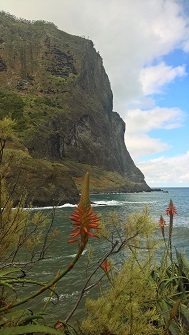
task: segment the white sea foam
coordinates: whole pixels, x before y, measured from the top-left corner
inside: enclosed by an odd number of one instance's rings
[[[58,209],[70,207],[76,207],[77,205],[78,204],[73,204],[67,203],[59,206],[58,205],[56,206],[52,206],[36,207],[28,208],[24,208],[24,210],[34,210],[32,211],[39,210],[47,210],[51,209],[50,210],[54,209]],[[13,209],[15,209],[14,207]]]
[[[93,207],[104,206],[121,206],[122,204],[122,202],[114,200],[109,200],[111,201],[96,201],[93,203],[92,204]]]
[[[78,254],[74,253],[76,254],[72,254],[64,256],[64,257],[69,258],[73,258]],[[86,248],[84,251],[83,249],[82,255],[83,255],[87,252]]]
[[[156,203],[156,201],[147,201],[149,202],[141,201],[122,201],[110,200],[108,201],[96,201],[92,203],[93,208],[94,207],[107,206],[124,206],[124,204],[144,204],[144,205],[148,203],[148,204],[151,203]]]
[[[75,296],[77,297],[78,296],[80,292],[76,290],[77,291],[74,291],[70,293],[60,294],[59,297],[59,301],[61,301],[65,299],[69,299],[74,297]],[[51,298],[50,296],[50,300],[49,297],[46,297],[42,300],[45,302],[49,300],[51,301],[57,301],[57,297],[56,296],[52,296]]]

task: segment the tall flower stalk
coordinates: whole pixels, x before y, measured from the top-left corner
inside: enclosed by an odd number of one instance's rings
[[[164,229],[166,225],[166,221],[164,219],[162,215],[161,215],[158,223],[161,229],[162,235],[165,243],[165,233]]]
[[[92,210],[90,201],[89,192],[89,173],[87,172],[84,178],[84,179],[81,196],[80,201],[78,205],[76,210],[73,213],[71,217],[72,222],[74,226],[73,231],[74,232],[69,235],[73,238],[68,242],[76,242],[78,241],[79,248],[84,248],[88,240],[89,236],[96,237],[98,238],[98,235],[90,231],[100,229],[99,224],[99,218],[97,214]]]
[[[171,198],[168,206],[166,210],[166,215],[168,215],[170,219],[169,220],[169,225],[168,238],[168,242],[166,242],[165,233],[164,229],[165,231],[166,222],[163,217],[162,215],[161,215],[158,223],[161,229],[162,234],[164,241],[166,249],[166,253],[164,256],[164,262],[167,262],[167,255],[169,255],[172,265],[173,265],[172,246],[172,242],[173,224],[173,218],[176,213],[177,215],[177,211],[176,208],[173,203],[172,199]]]
[[[172,240],[173,224],[173,218],[176,213],[177,215],[177,211],[176,208],[173,203],[172,199],[170,199],[170,201],[169,205],[166,210],[166,214],[170,217],[169,224],[169,230],[168,245],[170,252],[171,260],[172,258]]]

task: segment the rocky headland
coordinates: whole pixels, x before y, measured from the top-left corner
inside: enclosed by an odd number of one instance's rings
[[[71,35],[59,30],[54,24],[42,21],[31,22],[15,18],[8,13],[0,12],[0,78],[1,82],[0,95],[0,120],[9,115],[16,121],[15,136],[8,141],[6,148],[5,161],[11,158],[6,178],[9,185],[17,185],[15,195],[16,200],[24,187],[28,195],[27,200],[38,206],[62,204],[66,202],[77,202],[83,175],[86,171],[90,171],[91,177],[91,191],[100,192],[130,192],[151,191],[150,187],[146,184],[144,176],[140,170],[136,167],[127,149],[124,140],[125,124],[117,112],[113,112],[113,96],[109,80],[104,68],[101,56],[95,49],[92,41],[81,37]]]

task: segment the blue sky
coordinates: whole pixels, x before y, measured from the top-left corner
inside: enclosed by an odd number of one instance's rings
[[[95,48],[103,58],[103,63],[110,80],[114,98],[114,111],[118,112],[126,123],[126,132],[125,137],[126,145],[135,163],[142,171],[149,186],[154,187],[178,186],[189,187],[189,78],[189,0],[183,0],[39,0],[0,0],[0,9],[16,16],[31,20],[43,20],[54,22],[60,29],[72,34],[85,37],[93,40]]]
[[[183,113],[180,122],[180,126],[174,128],[169,130],[167,129],[159,129],[161,128],[153,129],[148,132],[149,136],[155,138],[160,138],[170,146],[166,153],[166,157],[170,157],[174,155],[184,154],[189,148],[189,83],[189,55],[185,52],[180,49],[177,49],[162,58],[162,61],[169,66],[173,67],[184,66],[186,74],[172,81],[163,87],[160,92],[152,96],[158,106],[163,108],[165,106],[169,108],[178,107]],[[158,153],[144,157],[145,159],[149,159],[158,157]]]
[[[162,58],[167,65],[176,67],[181,65],[185,66],[186,75],[182,77],[176,79],[165,87],[162,92],[155,97],[156,103],[161,107],[165,106],[170,108],[177,107],[181,109],[185,115],[183,115],[183,119],[180,127],[176,128],[171,131],[161,130],[155,130],[150,132],[150,136],[157,137],[159,136],[165,141],[172,147],[167,154],[169,156],[175,154],[183,153],[187,151],[189,147],[188,145],[189,141],[189,78],[189,55],[185,52],[180,49],[176,49],[176,50],[165,56]]]

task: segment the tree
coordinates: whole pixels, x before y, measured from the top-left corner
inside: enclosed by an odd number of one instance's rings
[[[1,120],[9,115],[12,119],[15,119],[18,123],[21,121],[19,120],[23,118],[23,113],[24,103],[21,97],[14,93],[0,90],[0,118]]]
[[[9,118],[5,117],[1,122],[0,120],[0,228],[2,228],[2,214],[3,210],[2,201],[2,180],[4,176],[4,170],[2,167],[2,162],[3,154],[5,146],[7,140],[13,133],[13,128],[15,124],[13,120]]]

